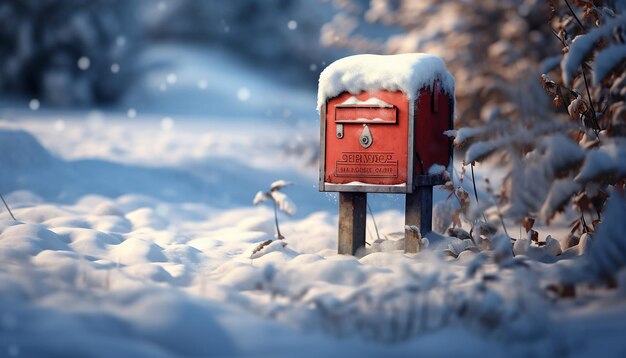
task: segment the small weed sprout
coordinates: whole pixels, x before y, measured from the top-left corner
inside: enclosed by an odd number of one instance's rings
[[[294,184],[283,180],[279,180],[272,183],[269,191],[259,191],[255,196],[252,203],[256,206],[262,202],[270,200],[273,204],[274,210],[274,216],[276,229],[277,239],[283,240],[284,238],[280,231],[278,219],[278,209],[290,216],[294,214],[296,210],[295,204],[290,200],[288,196],[280,191],[281,189]]]

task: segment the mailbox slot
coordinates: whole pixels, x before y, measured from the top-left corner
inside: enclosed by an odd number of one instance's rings
[[[355,104],[353,105],[340,105],[335,107],[335,122],[339,124],[354,124],[358,123],[369,124],[393,124],[397,123],[397,108],[394,106],[384,107],[369,105],[363,105]]]

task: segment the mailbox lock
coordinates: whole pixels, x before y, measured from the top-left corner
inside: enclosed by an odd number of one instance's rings
[[[344,137],[343,130],[343,124],[337,124],[336,127],[336,136],[338,139],[342,139]]]
[[[362,126],[364,127],[360,137],[360,144],[361,144],[363,148],[367,148],[371,146],[373,142],[373,140],[369,127],[365,124]]]

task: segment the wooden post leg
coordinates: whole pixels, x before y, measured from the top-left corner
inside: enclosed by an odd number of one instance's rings
[[[367,200],[366,193],[339,192],[339,222],[338,253],[346,255],[355,255],[358,250],[365,246],[366,226],[366,212]]]
[[[420,230],[421,235],[423,236],[432,231],[432,186],[418,186],[414,192],[406,195],[405,214],[405,225],[413,226],[417,226]],[[415,253],[420,251],[420,243],[417,234],[405,229],[405,252],[410,253]]]

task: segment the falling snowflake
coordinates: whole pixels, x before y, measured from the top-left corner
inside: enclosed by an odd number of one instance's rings
[[[249,100],[251,96],[251,92],[250,91],[247,87],[241,87],[237,92],[237,97],[241,102],[245,102]]]
[[[65,123],[64,121],[59,119],[60,120],[56,120],[54,124],[54,129],[58,132],[62,132],[65,128]]]
[[[176,74],[172,73],[171,73],[167,75],[166,80],[168,84],[175,84],[177,82],[177,78]]]
[[[174,120],[170,117],[166,117],[161,120],[161,126],[162,130],[167,131],[169,131],[173,129],[174,125]]]
[[[31,99],[29,103],[29,108],[34,111],[37,111],[40,107],[40,103],[38,99]]]
[[[89,58],[85,56],[83,56],[79,58],[77,64],[79,69],[80,69],[84,71],[90,68],[91,63]]]

